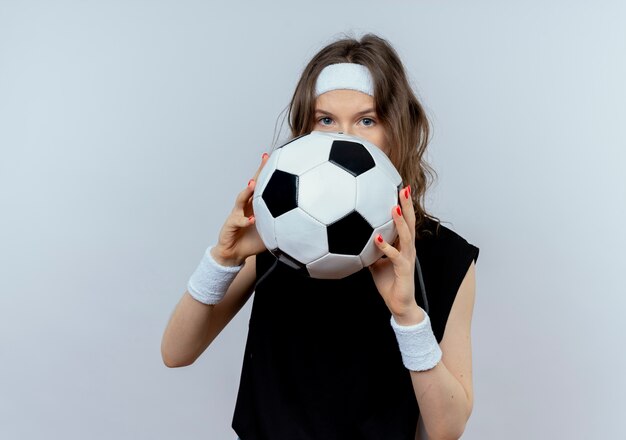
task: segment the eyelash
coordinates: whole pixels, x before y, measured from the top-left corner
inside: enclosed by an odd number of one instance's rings
[[[372,124],[368,125],[365,126],[370,127],[376,124],[376,122],[373,118],[367,117],[365,117],[360,120],[362,121],[366,119],[371,120],[372,122]],[[331,119],[332,121],[332,118],[328,117],[320,117],[322,118],[318,118],[317,121],[319,124],[324,119]],[[327,126],[326,124],[322,124],[323,126]]]

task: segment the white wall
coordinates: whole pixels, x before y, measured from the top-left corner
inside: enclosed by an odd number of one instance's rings
[[[561,439],[616,438],[621,432],[626,360],[623,350],[626,254],[626,137],[624,127],[626,92],[626,6],[617,0],[591,3],[582,1],[472,2],[309,2],[236,2],[175,1],[59,2],[0,1],[0,437],[4,439],[104,439],[234,439],[230,426],[238,384],[251,301],[193,366],[168,370],[160,358],[162,332],[205,248],[214,241],[236,195],[256,170],[262,152],[271,150],[276,121],[287,104],[303,66],[317,50],[343,32],[374,32],[389,40],[399,52],[434,124],[429,156],[440,177],[429,196],[430,209],[481,250],[477,268],[477,296],[472,328],[475,407],[463,439]]]

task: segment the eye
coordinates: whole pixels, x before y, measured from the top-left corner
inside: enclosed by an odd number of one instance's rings
[[[319,119],[318,118],[318,122],[320,122],[324,120],[331,120],[331,121],[333,120],[329,117],[323,117]],[[329,124],[322,123],[322,125],[327,125]]]
[[[369,124],[365,124],[363,125],[370,126],[374,125],[375,121],[373,119],[369,118],[365,117],[367,118],[363,118],[362,121],[368,121],[372,122]]]

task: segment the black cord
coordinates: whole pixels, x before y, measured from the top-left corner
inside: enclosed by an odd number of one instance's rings
[[[421,266],[419,262],[419,260],[416,255],[416,257],[415,264],[417,268],[422,298],[424,302],[424,309],[427,315],[429,312],[429,307],[422,275]]]
[[[279,261],[278,258],[275,258],[275,260],[273,264],[256,282],[253,290],[256,290],[257,285],[269,275],[274,269]]]

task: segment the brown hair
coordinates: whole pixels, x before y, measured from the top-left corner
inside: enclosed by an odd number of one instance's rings
[[[389,158],[401,175],[404,183],[411,185],[413,202],[416,219],[416,237],[421,237],[420,232],[430,232],[424,227],[427,219],[434,220],[438,229],[441,222],[438,218],[427,213],[424,206],[425,193],[431,183],[426,177],[436,178],[436,172],[423,158],[429,140],[430,126],[424,110],[410,86],[402,63],[395,49],[384,39],[372,33],[367,33],[359,40],[349,36],[335,41],[321,49],[304,68],[288,108],[288,121],[292,138],[311,132],[315,122],[315,86],[317,78],[322,69],[331,63],[350,62],[366,66],[371,73],[374,81],[374,101],[376,113],[385,128],[387,143],[390,147]]]

